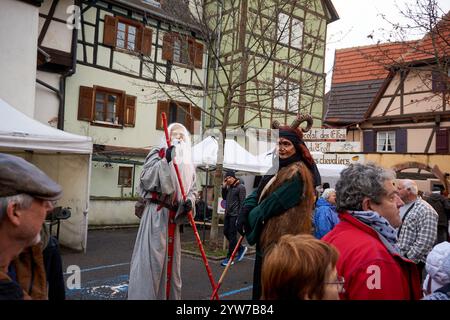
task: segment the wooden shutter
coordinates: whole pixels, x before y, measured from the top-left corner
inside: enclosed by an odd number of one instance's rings
[[[198,121],[201,121],[201,109],[199,108],[200,107],[192,106],[192,112],[194,119],[194,120]]]
[[[192,106],[189,104],[185,105],[184,103],[178,105],[178,108],[182,108],[185,112],[185,117],[184,124],[188,131],[192,134],[193,132],[194,127],[193,123],[194,121],[191,115]]]
[[[395,148],[395,152],[398,153],[407,153],[407,129],[403,128],[396,130],[395,143],[396,144]]]
[[[191,133],[194,134],[194,133],[199,134],[200,134],[200,129],[199,122],[196,124],[196,120],[197,121],[201,121],[201,110],[199,107],[193,106],[191,108],[193,117],[192,122],[193,120],[193,128]]]
[[[143,42],[143,29],[144,29],[143,25],[138,26],[140,27],[136,27],[136,34],[135,45],[135,49],[134,51],[138,52],[142,52]]]
[[[162,58],[163,59],[168,61],[172,61],[173,59],[173,49],[174,39],[174,35],[170,33],[166,33],[163,38]]]
[[[194,65],[195,59],[195,49],[196,51],[195,44],[195,38],[191,37],[187,37],[188,45],[189,65]]]
[[[90,87],[80,86],[79,96],[78,115],[78,120],[85,121],[92,121],[93,119],[93,112],[94,96],[94,92],[93,88]]]
[[[156,129],[159,130],[164,130],[163,123],[162,125],[161,113],[164,112],[166,113],[167,118],[169,118],[169,101],[159,101],[158,99],[157,104],[156,123]]]
[[[136,103],[137,99],[136,96],[126,95],[125,101],[124,112],[124,120],[123,125],[129,127],[134,127],[135,125],[136,111]]]
[[[375,136],[375,132],[372,130],[365,130],[367,131],[363,131],[363,152],[366,153],[375,152],[376,150]]]
[[[103,44],[109,46],[115,47],[116,45],[116,35],[117,21],[114,17],[109,15],[105,15],[104,27],[103,40]]]
[[[195,53],[194,64],[195,68],[199,68],[201,69],[203,65],[203,49],[204,47],[202,43],[195,42]]]
[[[151,53],[152,39],[152,30],[148,28],[144,28],[143,30],[142,47],[141,51],[143,55],[147,55],[148,57]]]
[[[436,132],[436,153],[441,154],[447,154],[449,151],[449,130],[447,129],[437,129]]]

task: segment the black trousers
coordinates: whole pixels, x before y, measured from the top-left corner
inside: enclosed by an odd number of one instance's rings
[[[225,215],[224,224],[224,234],[229,243],[227,257],[231,256],[233,251],[237,244],[237,232],[236,221],[238,217],[236,216],[231,216]]]
[[[252,300],[260,300],[261,298],[262,293],[261,274],[262,269],[263,257],[258,254],[259,250],[260,250],[258,244],[256,246],[255,264],[254,265],[253,281]]]
[[[63,274],[62,260],[60,252],[58,240],[52,235],[49,239],[49,243],[43,252],[44,262],[48,285],[48,297],[50,301],[55,300],[65,300],[65,284]]]

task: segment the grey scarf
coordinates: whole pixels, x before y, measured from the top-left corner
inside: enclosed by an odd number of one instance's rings
[[[397,244],[397,232],[389,223],[384,217],[380,216],[378,212],[372,211],[350,211],[349,213],[357,219],[367,225],[375,231],[376,231],[382,241],[386,246],[391,253],[401,254],[399,248]]]

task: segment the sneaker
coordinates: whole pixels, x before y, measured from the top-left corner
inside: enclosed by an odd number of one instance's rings
[[[237,260],[238,262],[242,261],[248,249],[246,246],[243,246],[239,251],[237,256]]]
[[[228,257],[226,258],[221,262],[221,266],[225,266],[224,267],[228,265],[229,259]],[[231,265],[235,264],[234,263],[234,261],[232,261]]]

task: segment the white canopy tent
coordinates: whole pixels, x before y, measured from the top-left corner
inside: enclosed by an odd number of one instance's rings
[[[86,250],[88,221],[90,176],[92,152],[92,139],[89,137],[72,134],[45,125],[27,116],[0,99],[0,118],[3,119],[0,124],[0,152],[12,154],[22,157],[37,166],[63,187],[63,196],[55,206],[70,207],[72,214],[70,218],[61,222],[60,243],[76,250]]]
[[[255,156],[249,152],[235,141],[230,139],[225,139],[223,167],[232,170],[261,174],[265,174],[271,166],[265,162],[261,161]],[[204,167],[209,166],[209,167],[217,165],[218,147],[218,141],[213,137],[209,136],[197,144],[193,146],[192,151],[193,160],[195,165]]]
[[[317,166],[321,176],[322,184],[326,182],[330,183],[330,187],[334,188],[337,181],[339,180],[341,171],[348,167],[346,165],[334,164],[317,164]]]
[[[224,164],[224,168],[259,174],[268,174],[269,169],[271,169],[273,161],[273,155],[274,149],[270,150],[259,155],[255,156],[250,153],[233,140],[225,139]],[[194,164],[198,166],[215,166],[217,161],[218,143],[216,139],[210,136],[194,146],[192,152]],[[343,165],[327,164],[317,164],[317,166],[322,178],[322,182],[329,182],[331,187],[335,185],[340,176],[340,172],[348,166]],[[312,152],[312,154],[317,154],[317,152]]]

